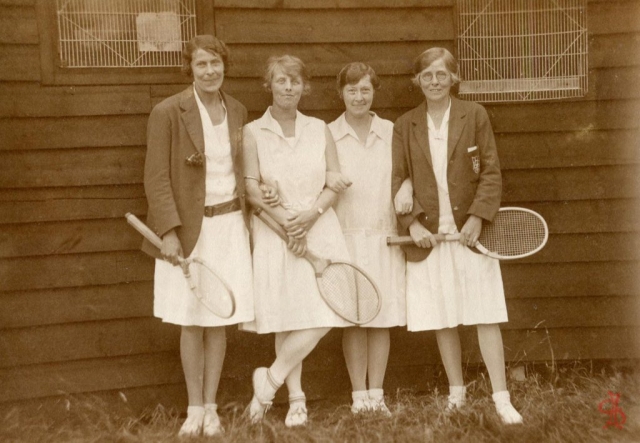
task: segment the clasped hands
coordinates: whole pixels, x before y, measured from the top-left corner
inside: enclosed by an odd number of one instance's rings
[[[482,227],[482,219],[475,215],[470,215],[460,232],[459,242],[464,245],[471,247],[475,247],[477,243]],[[416,218],[409,227],[409,232],[412,239],[416,245],[422,248],[430,248],[435,247],[438,243],[437,238],[426,228]]]

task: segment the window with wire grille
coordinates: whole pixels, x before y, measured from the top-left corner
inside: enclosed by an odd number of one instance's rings
[[[196,35],[196,11],[195,0],[56,0],[57,19],[59,35],[59,53],[61,67],[72,68],[99,68],[168,67],[181,66],[181,52],[184,44]]]
[[[586,0],[457,0],[458,24],[457,41],[461,80],[459,91],[460,97],[483,102],[543,100],[585,96],[587,90],[588,67],[587,62],[587,33]]]

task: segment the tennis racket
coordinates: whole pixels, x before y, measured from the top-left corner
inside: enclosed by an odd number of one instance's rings
[[[518,259],[532,255],[541,250],[547,242],[549,233],[547,224],[541,215],[529,209],[513,207],[506,207],[500,209],[492,223],[484,223],[476,247],[482,253],[490,257],[502,260]],[[387,245],[409,245],[414,243],[410,236],[387,237]],[[436,234],[435,238],[439,241],[458,241],[461,234],[456,234]]]
[[[317,257],[308,250],[303,257],[312,265],[315,272],[316,281],[320,294],[328,306],[340,317],[350,322],[358,325],[368,323],[378,315],[381,307],[381,300],[378,288],[372,279],[360,268],[354,264],[342,261],[334,261]],[[285,230],[267,214],[259,208],[254,210],[254,214],[287,243],[289,239]]]
[[[205,260],[196,257],[185,259],[180,257],[179,262],[189,287],[191,291],[200,302],[209,310],[218,317],[225,319],[232,317],[235,312],[236,305],[235,297],[231,288],[227,282],[215,272]],[[129,224],[131,225],[141,234],[155,246],[160,250],[162,246],[162,240],[147,226],[134,215],[128,212],[125,216]]]

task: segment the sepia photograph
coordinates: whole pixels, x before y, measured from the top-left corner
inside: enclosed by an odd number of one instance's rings
[[[46,442],[413,443],[636,443],[640,441],[640,0],[0,0],[0,442]]]

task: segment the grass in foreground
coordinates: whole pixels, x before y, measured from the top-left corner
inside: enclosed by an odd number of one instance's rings
[[[372,414],[355,417],[350,413],[349,405],[328,401],[309,402],[310,423],[301,429],[287,429],[283,423],[287,405],[277,405],[269,411],[268,417],[262,425],[250,426],[243,415],[244,404],[227,404],[219,411],[227,433],[216,439],[192,439],[188,441],[256,442],[498,442],[640,442],[640,371],[602,370],[595,374],[585,366],[574,366],[551,370],[530,368],[526,381],[510,383],[512,401],[526,421],[523,425],[503,426],[493,409],[488,381],[482,372],[468,386],[468,403],[462,411],[452,414],[445,413],[446,393],[434,386],[431,393],[423,394],[400,390],[387,396],[387,402],[394,416],[388,419]],[[178,413],[159,406],[137,417],[107,411],[114,409],[98,398],[80,400],[70,397],[73,405],[65,417],[56,419],[29,410],[13,409],[4,417],[0,426],[0,442],[161,442],[186,441],[175,436],[183,419]],[[621,393],[619,406],[628,417],[621,429],[604,427],[610,417],[598,411],[598,404],[608,398],[608,391]]]

